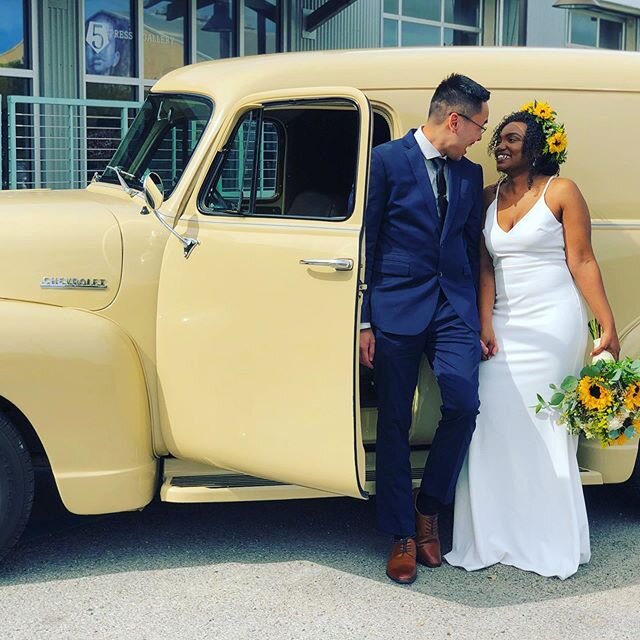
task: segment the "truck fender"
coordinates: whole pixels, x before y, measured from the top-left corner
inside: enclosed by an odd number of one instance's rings
[[[152,450],[149,400],[140,358],[132,340],[111,320],[84,310],[13,301],[0,301],[0,394],[24,413],[40,439],[48,459],[62,500],[69,511],[79,514],[96,514],[138,509],[149,503],[154,495],[158,464]]]

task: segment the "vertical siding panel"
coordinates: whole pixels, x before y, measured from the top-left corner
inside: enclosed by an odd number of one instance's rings
[[[315,31],[315,39],[301,37],[301,14],[302,8],[314,10],[324,4],[325,0],[306,0],[302,2],[291,2],[291,51],[304,51],[323,50],[341,48],[350,49],[379,47],[381,42],[381,28],[382,0],[358,0],[335,16]]]

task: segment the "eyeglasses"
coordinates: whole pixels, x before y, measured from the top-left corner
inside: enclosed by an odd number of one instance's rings
[[[470,117],[462,113],[458,113],[456,112],[458,116],[459,116],[479,127],[481,131],[483,134],[487,131],[487,127],[484,126],[476,122]]]

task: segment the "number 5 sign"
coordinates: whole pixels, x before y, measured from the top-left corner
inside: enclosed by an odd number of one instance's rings
[[[105,23],[90,21],[87,28],[86,43],[97,53],[101,52],[109,43],[110,38],[109,25]]]

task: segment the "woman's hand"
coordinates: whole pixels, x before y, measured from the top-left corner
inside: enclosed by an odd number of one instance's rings
[[[595,356],[605,351],[611,353],[615,360],[619,360],[620,348],[620,344],[616,329],[612,328],[613,329],[603,329],[599,345],[591,351],[591,357]]]
[[[496,337],[492,325],[483,325],[481,328],[480,336],[482,352],[482,360],[487,360],[496,355],[499,349],[497,343]]]

